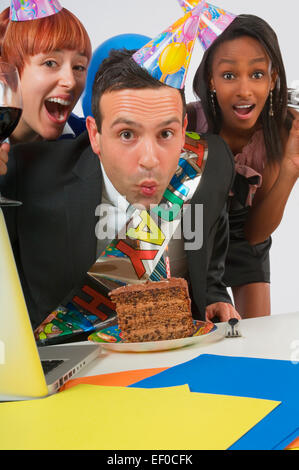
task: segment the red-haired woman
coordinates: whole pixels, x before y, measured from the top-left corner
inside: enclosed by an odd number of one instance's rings
[[[92,53],[90,39],[83,25],[71,12],[64,8],[56,14],[31,21],[9,21],[9,7],[0,14],[1,59],[16,66],[20,74],[23,103],[23,112],[19,123],[10,139],[11,144],[22,142],[30,142],[43,139],[54,140],[60,137],[65,132],[70,133],[73,122],[71,113],[79,98],[84,88],[85,84],[87,69]],[[5,151],[8,147],[4,145],[0,154],[0,174],[5,172]],[[72,129],[76,135],[76,129]]]

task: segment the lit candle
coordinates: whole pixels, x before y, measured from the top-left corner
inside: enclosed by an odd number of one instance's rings
[[[171,277],[170,268],[170,262],[168,254],[168,245],[165,250],[165,257],[166,273],[168,279],[172,278]]]

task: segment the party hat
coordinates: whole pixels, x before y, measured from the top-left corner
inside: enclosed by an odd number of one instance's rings
[[[183,88],[191,57],[198,31],[200,17],[201,5],[199,5],[188,12],[181,18],[136,52],[133,57],[137,64],[146,69],[153,77],[166,84],[175,88]]]
[[[11,21],[24,21],[38,19],[47,17],[57,13],[61,11],[62,7],[58,0],[11,0],[10,13],[10,17]]]
[[[179,4],[183,9],[185,13],[187,13],[198,7],[199,4],[201,7],[200,19],[198,31],[198,37],[205,51],[223,31],[229,26],[231,22],[235,19],[236,15],[229,12],[204,1],[196,0],[191,0],[187,1],[183,0],[178,0]]]

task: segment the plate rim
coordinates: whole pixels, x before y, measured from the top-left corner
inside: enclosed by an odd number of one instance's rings
[[[166,350],[176,349],[193,344],[203,338],[208,336],[213,333],[217,333],[216,332],[218,328],[216,324],[213,324],[213,328],[209,332],[202,335],[194,335],[186,337],[166,340],[151,341],[139,342],[99,342],[91,340],[90,337],[99,332],[95,332],[88,338],[90,342],[94,342],[106,349],[113,350],[121,352],[152,352]],[[207,324],[211,322],[199,320],[193,320],[199,323]],[[177,344],[178,340],[186,344]],[[147,344],[149,347],[147,350]],[[138,351],[139,347],[141,349]]]

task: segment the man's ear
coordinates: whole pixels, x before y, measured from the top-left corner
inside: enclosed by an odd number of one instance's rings
[[[87,116],[86,121],[86,125],[89,136],[90,141],[93,152],[99,156],[100,158],[100,136],[95,120],[92,116]]]
[[[186,131],[188,123],[188,117],[186,112],[184,119],[183,126],[184,132]]]
[[[186,113],[184,118],[182,131],[183,141],[183,146],[185,142],[185,135],[188,123],[188,118],[187,113]]]

